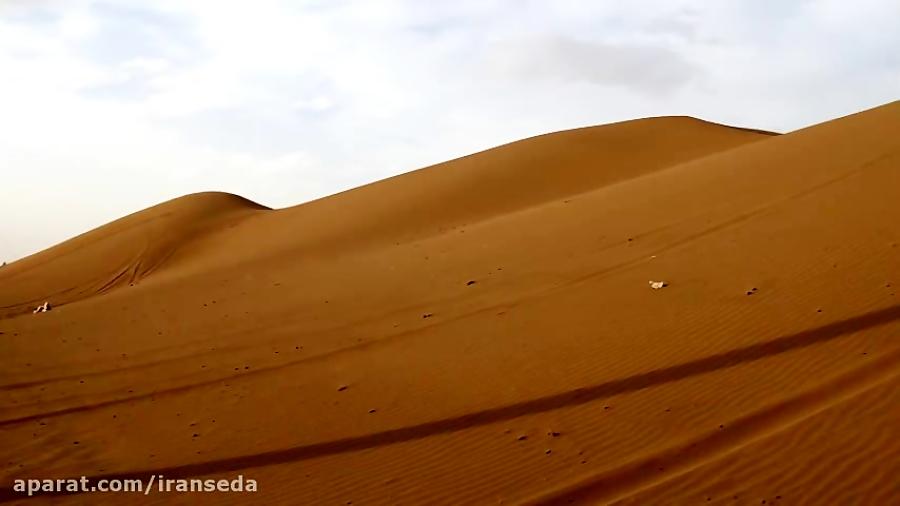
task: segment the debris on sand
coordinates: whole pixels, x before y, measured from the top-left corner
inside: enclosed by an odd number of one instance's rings
[[[754,294],[759,290],[755,287],[752,288],[752,289],[745,292],[747,296],[749,296]]]
[[[44,303],[33,310],[34,315],[35,314],[52,310],[51,309],[50,303],[45,301]]]
[[[652,280],[648,282],[651,288],[655,290],[661,289],[666,287],[669,285],[664,281],[652,281]]]

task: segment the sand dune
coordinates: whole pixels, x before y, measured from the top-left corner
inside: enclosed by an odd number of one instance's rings
[[[149,208],[0,269],[0,430],[4,434],[1,500],[36,504],[49,498],[22,499],[8,486],[17,477],[232,477],[239,473],[260,482],[255,494],[91,495],[90,501],[334,504],[848,504],[900,504],[900,397],[900,307],[896,293],[900,275],[900,109],[899,102],[783,135],[728,127],[688,118],[652,118],[534,137],[288,209],[270,210],[233,195],[210,193],[191,195]],[[30,309],[47,299],[54,310],[36,315]],[[85,495],[49,497],[54,502],[83,502]],[[667,287],[653,291],[648,280],[666,281]]]
[[[291,252],[317,250],[328,254],[336,247],[358,246],[361,241],[374,240],[383,242],[440,233],[450,228],[585,191],[759,139],[773,134],[716,125],[691,118],[674,117],[649,119],[555,133],[521,141],[300,206],[261,216],[262,206],[233,195],[209,193],[190,195],[138,212],[25,259],[0,272],[0,280],[8,280],[10,288],[0,294],[0,315],[22,314],[49,297],[58,303],[68,303],[134,283],[170,261],[175,252],[183,252],[178,259],[198,264],[200,270],[208,270],[216,260],[231,263]],[[207,248],[201,253],[191,251],[212,234]],[[232,230],[250,216],[257,218],[238,230]]]
[[[56,305],[63,304],[105,293],[118,287],[133,285],[161,266],[177,250],[218,228],[231,226],[256,211],[266,208],[237,196],[225,194],[205,193],[179,198],[133,214],[7,266],[0,273],[3,290],[0,294],[0,317],[22,313],[44,300],[53,300]]]

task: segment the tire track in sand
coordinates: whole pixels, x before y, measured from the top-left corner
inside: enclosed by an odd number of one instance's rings
[[[798,395],[747,414],[728,423],[722,429],[638,458],[621,466],[582,477],[574,481],[525,500],[520,504],[534,506],[548,506],[562,504],[592,504],[607,503],[622,499],[647,488],[672,479],[732,453],[749,444],[789,428],[828,408],[851,399],[868,390],[900,377],[900,348],[891,353]]]
[[[92,481],[102,479],[132,479],[154,474],[163,474],[172,478],[185,478],[305,460],[323,456],[356,451],[416,440],[570,406],[583,404],[622,393],[631,392],[751,362],[830,340],[900,319],[900,304],[887,308],[782,337],[676,365],[518,403],[375,433],[216,460],[153,469],[131,470],[89,477]],[[590,498],[591,502],[624,495],[678,475],[760,438],[796,423],[844,399],[894,377],[900,372],[900,349],[804,393],[731,422],[725,429],[642,458],[620,467],[584,478],[574,483],[530,500],[530,504],[558,504]],[[0,489],[0,502],[24,499],[7,486]],[[84,406],[66,411],[74,412],[92,409],[97,406]],[[5,420],[0,425],[6,425],[23,420]]]

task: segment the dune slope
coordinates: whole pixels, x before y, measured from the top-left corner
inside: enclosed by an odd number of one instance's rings
[[[210,237],[201,251],[186,251],[182,258],[189,265],[179,271],[189,273],[263,258],[332,256],[352,250],[403,243],[449,231],[649,173],[674,165],[770,137],[776,134],[733,128],[685,117],[660,117],[559,132],[519,141],[375,183],[320,200],[258,216],[220,234]]]
[[[219,263],[229,264],[282,254],[315,251],[331,254],[336,247],[356,247],[371,240],[392,241],[423,234],[434,234],[472,220],[483,220],[502,213],[559,198],[774,135],[770,133],[733,128],[684,117],[662,117],[560,132],[520,141],[276,213],[258,213],[269,209],[237,196],[212,192],[182,197],[133,214],[10,265],[0,273],[0,317],[24,313],[48,299],[59,305],[97,295],[144,280],[151,273],[186,261],[188,274],[210,269]]]
[[[241,205],[176,247],[156,271],[130,286],[74,301],[48,313],[0,318],[0,428],[4,437],[1,500],[22,500],[7,485],[14,477],[233,477],[239,473],[261,483],[256,494],[196,494],[179,499],[197,502],[324,504],[697,504],[898,503],[900,347],[899,341],[900,223],[885,217],[900,215],[900,102],[775,137],[681,118],[644,120],[533,138],[293,208],[260,212]],[[34,299],[58,289],[50,278],[28,283]],[[163,493],[128,497],[129,501],[162,504],[177,498]],[[17,281],[0,284],[15,302]],[[78,503],[84,496],[53,497],[53,501]],[[116,495],[91,496],[92,502],[116,501]],[[649,280],[666,281],[667,288],[652,290]]]
[[[0,318],[29,311],[37,305],[48,300],[58,305],[105,293],[118,287],[136,283],[161,266],[175,250],[195,240],[216,227],[231,226],[252,213],[266,208],[237,196],[219,193],[202,193],[179,198],[130,215],[13,263],[0,270]]]

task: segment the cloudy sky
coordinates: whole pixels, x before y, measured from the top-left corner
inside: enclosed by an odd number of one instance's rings
[[[231,2],[204,0],[0,0],[0,261],[19,258],[128,213],[186,193],[213,189],[236,193],[269,206],[284,207],[524,137],[557,130],[647,116],[682,114],[743,126],[788,131],[900,98],[900,4],[896,0],[748,1],[621,1],[434,0],[351,1],[337,0]]]

